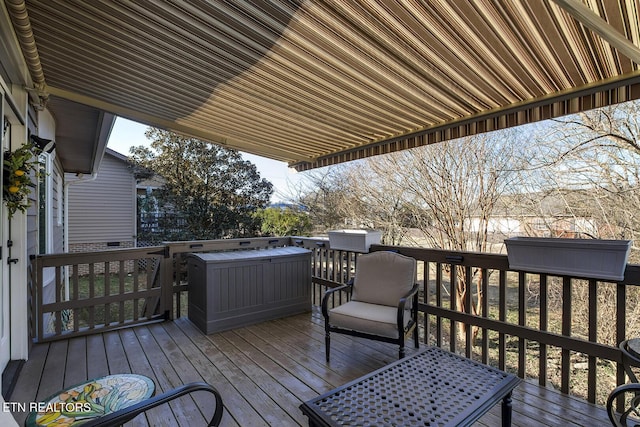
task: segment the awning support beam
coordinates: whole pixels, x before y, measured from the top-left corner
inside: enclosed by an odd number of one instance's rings
[[[579,0],[552,0],[559,6],[572,16],[572,17],[585,26],[598,34],[613,47],[637,64],[640,64],[640,48],[623,36],[612,26],[591,9]]]

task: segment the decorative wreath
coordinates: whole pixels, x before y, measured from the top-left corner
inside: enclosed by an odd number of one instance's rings
[[[37,187],[32,181],[33,177],[37,178],[39,173],[39,164],[38,155],[42,150],[32,142],[28,142],[17,149],[13,151],[5,151],[4,155],[3,170],[3,182],[2,195],[7,207],[10,220],[17,211],[25,212],[30,205],[28,198],[31,188]]]

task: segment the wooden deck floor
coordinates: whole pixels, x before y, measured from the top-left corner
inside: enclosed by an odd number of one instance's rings
[[[324,360],[324,333],[319,313],[313,312],[208,336],[204,335],[185,318],[174,321],[34,346],[29,360],[22,369],[17,386],[8,400],[14,402],[29,402],[41,400],[61,389],[93,378],[113,373],[134,372],[152,377],[159,390],[164,391],[189,382],[205,381],[215,386],[222,394],[226,406],[222,426],[286,426],[307,425],[307,420],[298,408],[302,402],[396,360],[396,346],[336,335],[332,340],[332,360],[328,366]],[[525,381],[514,392],[514,426],[603,426],[610,425],[604,409]],[[211,394],[200,392],[147,412],[146,417],[140,416],[127,425],[143,426],[203,426],[213,412]],[[500,425],[500,404],[478,422],[479,427]],[[23,423],[27,413],[14,413],[18,422]]]

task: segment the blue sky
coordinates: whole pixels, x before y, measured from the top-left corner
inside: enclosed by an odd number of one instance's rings
[[[285,201],[291,192],[290,188],[303,178],[303,174],[297,173],[292,169],[288,168],[286,163],[246,153],[242,153],[244,159],[248,160],[255,164],[262,177],[270,181],[274,186],[275,191],[272,197],[272,202]],[[142,124],[118,117],[111,133],[108,143],[108,148],[125,155],[129,154],[130,146],[149,145],[150,141],[144,135],[147,126]]]

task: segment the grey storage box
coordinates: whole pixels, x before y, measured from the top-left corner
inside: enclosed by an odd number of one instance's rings
[[[187,257],[189,281],[189,294],[188,317],[197,327],[207,334],[309,311],[311,307],[311,250],[293,247],[214,253],[191,254]]]

